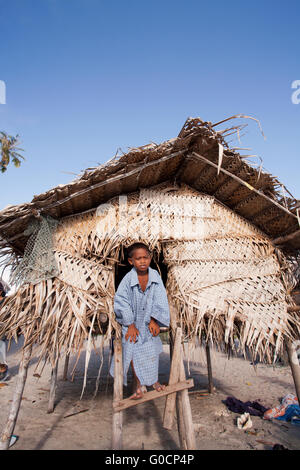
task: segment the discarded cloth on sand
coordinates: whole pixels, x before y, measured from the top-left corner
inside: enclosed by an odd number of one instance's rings
[[[234,397],[231,396],[226,398],[227,399],[222,401],[227,407],[229,410],[238,413],[245,413],[245,412],[255,416],[263,416],[264,414],[267,410],[268,409],[256,401],[252,402],[251,401],[243,402],[240,400]]]

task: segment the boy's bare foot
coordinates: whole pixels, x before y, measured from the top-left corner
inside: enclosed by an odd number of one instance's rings
[[[163,385],[158,382],[154,383],[152,386],[156,391],[160,392],[165,389],[165,385]]]
[[[136,390],[129,398],[132,399],[139,399],[143,397],[144,387],[142,386],[138,386]]]

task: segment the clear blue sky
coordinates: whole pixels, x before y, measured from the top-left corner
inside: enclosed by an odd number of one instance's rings
[[[250,121],[241,145],[233,141],[232,146],[251,147],[253,153],[261,157],[265,168],[280,179],[296,198],[300,198],[299,178],[300,170],[300,106],[292,103],[292,81],[300,79],[300,26],[300,0],[250,0],[181,1],[173,0],[160,1],[42,0],[0,0],[0,26],[1,48],[0,77],[6,84],[6,104],[0,104],[0,129],[14,135],[19,133],[26,160],[18,170],[11,165],[7,172],[0,175],[0,210],[8,204],[17,204],[30,201],[33,196],[70,181],[85,168],[107,162],[120,146],[125,153],[130,146],[139,146],[153,141],[158,143],[176,136],[188,116],[197,116],[215,122],[235,114],[244,113],[260,119],[266,137],[264,141],[257,125]]]

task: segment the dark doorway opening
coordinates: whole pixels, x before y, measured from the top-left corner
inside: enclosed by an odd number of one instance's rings
[[[123,278],[132,268],[128,261],[128,252],[127,248],[123,247],[120,251],[120,255],[119,262],[116,263],[115,268],[115,292]],[[167,266],[164,262],[162,250],[158,253],[155,249],[152,254],[152,258],[151,262],[150,267],[158,271],[162,279],[164,286],[166,287],[168,272]],[[160,333],[160,337],[164,345],[165,344],[169,344],[169,333],[166,331]]]

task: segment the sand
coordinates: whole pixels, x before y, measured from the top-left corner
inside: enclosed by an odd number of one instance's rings
[[[290,366],[278,363],[274,366],[258,363],[255,368],[249,360],[239,356],[228,359],[225,353],[212,350],[212,366],[215,390],[212,394],[204,395],[200,391],[208,387],[205,350],[198,348],[187,369],[187,375],[194,379],[195,386],[190,395],[191,406],[196,435],[197,450],[271,450],[276,443],[292,450],[300,449],[300,426],[277,420],[267,421],[255,416],[251,416],[252,426],[248,431],[238,429],[237,424],[238,413],[230,412],[221,401],[232,395],[242,401],[258,401],[268,409],[279,405],[282,397],[289,393],[295,393]],[[52,414],[47,413],[50,378],[50,366],[46,364],[39,378],[36,374],[41,372],[36,370],[37,357],[33,356],[29,369],[21,407],[14,433],[19,438],[10,450],[110,450],[111,444],[113,379],[108,375],[109,349],[105,348],[103,364],[98,393],[94,397],[96,380],[100,362],[100,354],[98,349],[92,353],[88,373],[87,387],[80,401],[84,372],[85,352],[81,354],[73,380],[71,380],[71,373],[76,357],[70,357],[68,380],[63,381],[64,360],[60,361],[59,368],[55,408]],[[176,422],[171,432],[162,428],[162,420],[165,402],[163,397],[123,411],[123,448],[127,450],[179,450],[179,445]],[[22,342],[17,345],[13,344],[8,354],[9,369],[11,377],[0,389],[1,404],[0,415],[0,429],[2,430],[7,418],[15,386]],[[160,367],[160,380],[167,384],[170,364],[168,345],[164,345],[164,352],[161,356]],[[131,388],[124,388],[124,397],[129,396]]]

